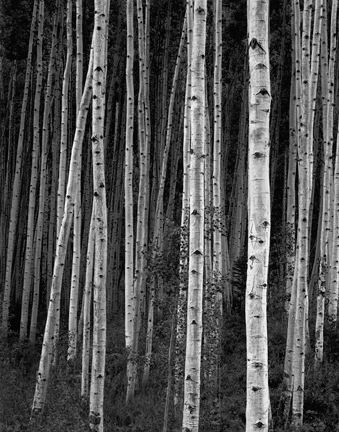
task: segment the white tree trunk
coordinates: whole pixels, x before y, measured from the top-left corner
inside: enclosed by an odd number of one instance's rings
[[[104,130],[107,50],[106,35],[109,18],[110,0],[95,0],[95,12],[93,40],[93,92],[92,115],[92,135],[93,183],[94,194],[93,203],[95,218],[94,230],[95,234],[95,254],[93,284],[93,342],[90,400],[90,428],[97,432],[103,432],[104,428],[103,408],[104,396],[105,370],[106,342],[106,285],[107,263],[107,214],[104,159]]]
[[[134,95],[133,72],[133,65],[134,51],[133,47],[134,41],[133,14],[133,0],[126,0],[127,39],[126,81],[127,95],[126,124],[125,170],[125,341],[128,352],[127,373],[127,387],[126,402],[129,403],[133,401],[134,397],[134,383],[133,379],[134,373],[132,352],[133,346],[134,323],[135,309],[134,300],[133,277],[134,265],[133,254],[134,238],[133,231],[134,227],[133,220],[133,134],[134,112]]]
[[[183,392],[184,366],[187,308],[187,285],[188,255],[188,236],[189,214],[189,173],[191,133],[191,115],[190,111],[191,91],[191,67],[190,67],[192,47],[193,9],[192,0],[188,0],[186,9],[187,29],[187,52],[188,64],[186,81],[184,119],[183,144],[183,187],[181,217],[181,230],[180,253],[179,275],[180,281],[177,309],[176,340],[174,370],[174,407],[176,416],[182,413],[183,405]]]
[[[94,256],[95,233],[94,230],[94,209],[92,209],[92,216],[89,230],[87,254],[86,278],[83,296],[83,328],[82,361],[81,395],[85,401],[89,396],[89,376],[90,354],[91,324],[91,303],[93,287],[93,278]]]
[[[202,310],[203,288],[204,253],[204,127],[205,105],[205,54],[206,34],[207,0],[195,0],[194,6],[193,44],[192,49],[191,74],[192,91],[191,96],[191,132],[190,191],[189,257],[188,291],[187,314],[187,330],[186,353],[184,384],[184,407],[182,428],[183,432],[198,432],[199,428],[200,396],[200,379],[202,336]]]
[[[333,217],[332,238],[332,243],[329,244],[331,273],[329,292],[329,300],[328,313],[329,317],[333,322],[337,321],[339,279],[338,281],[339,261],[339,213],[338,215],[339,195],[338,170],[339,166],[338,163],[339,157],[336,156],[333,184],[332,209],[331,216]],[[337,18],[338,0],[333,0],[332,4],[330,38],[329,69],[329,75],[327,84],[328,104],[328,116],[327,118],[328,140],[333,142],[333,121],[334,81],[335,63],[337,48]],[[336,155],[338,155],[338,144],[337,142]]]
[[[249,96],[249,139],[248,162],[248,255],[246,297],[247,368],[247,396],[246,419],[246,432],[261,430],[268,430],[270,403],[269,399],[268,378],[267,318],[266,304],[268,283],[268,268],[271,224],[270,215],[269,142],[269,118],[271,98],[268,45],[268,3],[256,0],[248,0],[249,69],[250,73]]]
[[[73,209],[75,201],[77,174],[80,161],[80,143],[83,139],[88,110],[92,92],[92,79],[93,59],[91,55],[84,93],[82,98],[81,105],[77,120],[77,125],[72,150],[69,175],[67,187],[67,195],[64,214],[56,246],[56,256],[54,266],[50,299],[42,349],[37,377],[35,392],[32,408],[32,416],[37,415],[41,415],[45,403],[49,378],[49,373],[52,359],[54,344],[55,327],[57,316],[57,312],[60,307],[61,288],[63,272],[68,241],[73,214]]]
[[[32,58],[34,34],[37,18],[38,0],[35,0],[34,2],[28,50],[28,53],[25,76],[25,81],[23,93],[23,98],[21,110],[19,135],[16,156],[15,172],[12,191],[12,198],[10,214],[10,219],[7,246],[5,283],[4,287],[2,303],[2,327],[3,335],[7,337],[10,299],[12,278],[13,258],[15,247],[15,239],[18,221],[19,211],[20,195],[22,175],[21,170],[22,165],[23,145],[25,133],[26,112],[29,98],[29,91],[32,63]]]
[[[24,281],[22,300],[22,315],[20,329],[20,340],[24,340],[27,335],[28,312],[29,306],[29,297],[31,288],[33,264],[34,253],[33,252],[34,226],[36,199],[36,190],[38,175],[38,170],[40,150],[40,105],[42,85],[42,60],[43,27],[44,25],[44,4],[42,1],[40,4],[38,19],[37,56],[37,65],[36,70],[37,78],[35,94],[33,128],[34,126],[33,139],[32,158],[31,179],[29,197],[29,204],[27,228],[26,254],[25,258]]]
[[[311,0],[305,0],[304,5],[302,42],[300,51],[300,41],[296,45],[296,49],[303,53],[301,61],[302,67],[295,72],[297,81],[296,88],[298,131],[298,223],[297,244],[296,265],[298,274],[297,281],[297,291],[295,321],[294,326],[295,331],[293,349],[293,390],[292,413],[292,425],[297,431],[301,430],[303,419],[304,386],[305,370],[306,332],[306,318],[308,311],[308,283],[309,251],[309,220],[310,198],[312,188],[310,166],[310,155],[314,150],[309,147],[310,143],[308,139],[309,101],[309,79],[310,25]],[[299,4],[295,1],[296,30],[300,28]],[[301,56],[297,55],[297,60]]]

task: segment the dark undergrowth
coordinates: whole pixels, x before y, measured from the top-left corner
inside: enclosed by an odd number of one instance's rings
[[[55,432],[59,431],[78,432],[88,430],[88,405],[80,399],[80,380],[81,368],[80,359],[70,371],[66,363],[66,337],[61,336],[59,351],[59,362],[53,370],[48,390],[47,403],[40,424],[29,422],[35,385],[35,376],[38,365],[41,347],[18,342],[17,335],[12,333],[8,342],[1,341],[0,354],[1,381],[0,386],[0,432]],[[146,389],[137,389],[134,405],[127,408],[125,404],[126,384],[125,380],[126,358],[124,347],[123,319],[116,319],[109,320],[108,329],[105,393],[105,431],[162,432],[166,397],[168,365],[168,351],[170,328],[170,319],[156,327],[154,339],[154,353],[149,384]],[[245,432],[246,386],[246,353],[244,311],[238,311],[224,320],[220,375],[217,394],[211,394],[203,382],[201,398],[200,432]],[[338,331],[328,325],[325,343],[328,348],[323,369],[319,375],[314,375],[312,365],[313,359],[311,354],[307,360],[304,420],[303,432],[339,432],[339,340]],[[278,416],[284,363],[286,325],[283,319],[269,320],[269,382],[272,413],[276,432],[281,432],[284,428]],[[172,412],[169,418],[169,432],[181,432],[180,419],[175,419]],[[141,356],[140,361],[140,376],[143,365]]]

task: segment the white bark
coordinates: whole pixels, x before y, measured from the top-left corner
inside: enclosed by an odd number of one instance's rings
[[[93,42],[93,93],[92,116],[92,135],[93,183],[94,194],[93,203],[95,218],[94,230],[95,234],[95,254],[93,284],[93,342],[90,400],[90,428],[97,432],[103,432],[104,428],[103,408],[104,396],[105,370],[106,342],[106,285],[107,263],[107,215],[104,158],[104,130],[107,52],[106,33],[108,27],[110,0],[95,0],[95,12]]]
[[[338,153],[339,147],[337,140],[335,167],[333,185],[332,207],[333,227],[332,244],[329,244],[330,258],[331,274],[328,299],[329,298],[328,314],[330,319],[335,322],[337,319],[338,310],[339,270],[339,170],[339,160]],[[333,118],[334,86],[334,79],[335,63],[337,48],[337,20],[338,0],[333,0],[332,5],[330,36],[329,70],[327,86],[328,102],[328,116],[327,118],[328,140],[333,142]]]
[[[83,296],[84,296],[83,303],[83,334],[82,357],[82,363],[81,394],[82,398],[87,399],[89,396],[89,376],[90,354],[91,319],[91,303],[93,287],[93,277],[94,255],[95,234],[94,229],[94,209],[92,209],[92,214],[89,232],[87,254],[86,278]]]
[[[134,112],[134,92],[133,77],[134,39],[133,16],[133,0],[126,0],[127,39],[126,81],[127,95],[126,124],[125,170],[125,265],[125,338],[126,348],[129,352],[129,356],[127,366],[127,387],[126,402],[129,403],[133,401],[134,397],[134,392],[133,379],[134,373],[132,353],[133,345],[134,319],[135,313],[133,281],[133,272],[134,268],[133,251],[134,238],[133,231],[133,148],[133,134]]]
[[[42,74],[43,70],[42,57],[43,30],[44,12],[44,3],[41,1],[39,10],[37,48],[37,62],[36,70],[37,78],[35,94],[33,127],[34,127],[33,137],[32,160],[31,177],[29,197],[29,206],[27,228],[26,255],[25,256],[24,282],[22,298],[22,312],[20,328],[20,340],[24,340],[27,335],[28,312],[29,306],[29,297],[31,288],[33,264],[33,257],[34,222],[36,199],[36,190],[38,175],[38,170],[40,150],[40,105],[42,85]]]
[[[92,91],[92,79],[93,59],[91,55],[84,93],[82,98],[81,105],[77,120],[77,125],[72,150],[69,175],[67,187],[65,209],[56,247],[56,253],[48,312],[41,355],[37,377],[35,392],[32,408],[32,416],[41,414],[43,410],[46,399],[47,389],[49,378],[49,374],[53,353],[55,329],[57,314],[60,307],[61,288],[63,272],[68,242],[74,207],[77,175],[80,159],[80,143],[83,139],[89,104],[91,99]]]
[[[302,53],[301,65],[296,72],[297,83],[296,89],[298,132],[298,223],[296,265],[298,269],[297,288],[296,308],[294,328],[293,367],[293,390],[292,413],[292,425],[297,430],[301,430],[303,419],[304,386],[305,370],[306,332],[306,318],[308,311],[308,288],[309,246],[309,220],[310,198],[312,188],[310,166],[310,154],[314,151],[310,147],[310,140],[308,140],[309,102],[309,72],[310,49],[309,45],[310,35],[310,14],[312,1],[305,0],[304,7],[301,49]],[[300,20],[298,19],[299,9],[299,4],[295,3],[296,29],[299,29]],[[300,44],[298,40],[298,48],[300,54]]]
[[[328,96],[328,82],[328,60],[327,37],[327,20],[325,17],[327,13],[326,9],[321,11],[320,0],[316,1],[315,22],[319,24],[318,34],[322,32],[321,57],[321,81],[323,105],[323,128],[324,150],[324,157],[325,163],[323,176],[321,208],[320,245],[319,276],[318,283],[317,304],[316,327],[315,354],[315,369],[319,369],[323,360],[323,340],[324,326],[325,304],[325,295],[329,273],[330,255],[329,240],[332,229],[331,222],[331,188],[333,176],[332,148],[333,146],[333,132],[329,130],[329,123],[331,123],[331,129],[333,129],[333,106],[327,106]],[[313,51],[320,51],[320,39],[315,47],[313,45],[312,56],[313,58]],[[313,129],[310,128],[310,133],[313,138]],[[330,114],[332,122],[330,122],[328,117]],[[316,88],[314,92],[316,98]],[[319,68],[319,59],[317,65]]]
[[[28,49],[28,53],[25,76],[25,80],[22,105],[21,110],[19,135],[17,148],[15,169],[10,215],[10,220],[7,244],[6,267],[5,281],[2,304],[2,327],[3,335],[6,336],[8,331],[8,323],[11,289],[13,262],[13,258],[15,247],[15,239],[18,221],[20,197],[21,183],[22,176],[21,171],[22,161],[23,145],[25,133],[25,129],[26,113],[28,101],[30,81],[32,65],[32,51],[34,34],[37,18],[38,0],[35,0],[34,2],[29,42]]]
[[[248,256],[246,298],[247,368],[247,396],[246,419],[246,432],[269,429],[269,411],[270,407],[268,381],[267,317],[268,262],[269,258],[271,218],[270,217],[269,140],[269,116],[271,99],[269,59],[268,48],[268,2],[255,0],[248,0],[249,63],[250,78],[249,91],[249,139],[248,162]]]
[[[194,5],[194,16],[191,70],[192,87],[191,100],[191,122],[192,132],[190,170],[190,201],[189,244],[189,261],[187,315],[187,330],[186,353],[184,384],[184,406],[182,430],[186,432],[198,432],[199,426],[200,398],[200,380],[202,333],[202,309],[203,287],[204,253],[204,127],[205,105],[205,54],[206,34],[207,0],[195,0]]]
[[[73,245],[73,257],[71,283],[69,309],[69,325],[68,330],[69,332],[68,361],[74,361],[77,353],[77,323],[78,299],[80,272],[81,244],[81,161],[80,161],[78,173],[76,197],[74,212]],[[83,49],[82,14],[82,0],[76,0],[76,43],[77,47],[76,58],[76,111],[78,111],[80,107],[83,85]]]
[[[191,63],[192,41],[193,15],[193,2],[190,0],[187,3],[186,13],[187,25],[187,71],[185,97],[184,118],[183,145],[183,187],[181,217],[181,230],[180,253],[179,275],[180,281],[177,311],[176,338],[175,356],[174,389],[174,401],[175,415],[181,414],[183,407],[183,395],[184,363],[186,328],[187,296],[188,244],[189,204],[189,174],[190,154],[191,132],[191,114],[190,110],[191,92]]]

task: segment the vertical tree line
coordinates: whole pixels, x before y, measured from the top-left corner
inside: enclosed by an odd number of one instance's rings
[[[242,355],[246,376],[244,414],[247,431],[274,430],[274,424],[286,430],[301,431],[310,410],[304,407],[310,369],[316,383],[324,379],[333,344],[325,342],[336,332],[338,301],[338,159],[337,0],[280,0],[270,6],[267,1],[174,0],[118,0],[112,8],[109,0],[89,2],[66,0],[19,0],[15,5],[6,0],[0,9],[0,187],[3,191],[0,201],[1,336],[4,347],[11,347],[15,338],[40,352],[30,417],[31,427],[41,423],[58,371],[77,382],[90,429],[102,432],[110,420],[104,416],[113,386],[119,387],[113,377],[118,364],[123,371],[124,405],[132,422],[138,400],[161,384],[165,407],[163,432],[173,429],[195,432],[227,427],[226,392],[232,377],[233,338],[244,331],[236,346],[247,345]],[[275,366],[271,347],[278,321],[284,352]],[[280,366],[278,404],[270,373]],[[158,379],[159,362],[166,378]]]

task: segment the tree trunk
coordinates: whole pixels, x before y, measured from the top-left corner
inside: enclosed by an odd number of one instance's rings
[[[269,261],[271,219],[270,210],[269,145],[269,118],[271,98],[270,79],[270,69],[268,47],[268,3],[263,3],[257,0],[248,0],[248,11],[249,72],[250,76],[249,91],[249,139],[248,162],[248,254],[246,296],[247,369],[247,396],[246,419],[246,432],[255,431],[259,429],[268,430],[269,426],[269,414],[270,406],[268,380],[267,314],[268,265]]]
[[[200,396],[200,379],[202,336],[202,311],[204,256],[204,127],[205,105],[205,56],[206,34],[207,0],[195,0],[194,7],[193,43],[192,49],[191,72],[192,93],[191,98],[191,128],[190,185],[190,211],[189,234],[189,261],[188,284],[187,317],[187,330],[186,353],[184,387],[184,406],[182,432],[198,432],[199,428]]]
[[[127,37],[126,83],[127,93],[126,128],[125,167],[125,334],[126,348],[128,351],[127,376],[127,389],[126,400],[127,404],[132,403],[134,399],[133,362],[134,360],[132,355],[134,331],[134,319],[135,313],[133,281],[134,262],[133,257],[134,238],[133,209],[133,141],[134,107],[134,95],[133,74],[134,44],[133,9],[133,0],[126,0]]]
[[[7,337],[8,329],[8,323],[11,288],[13,264],[13,257],[16,243],[15,239],[18,221],[22,175],[21,171],[22,161],[23,146],[25,131],[26,110],[27,110],[32,63],[32,52],[34,32],[37,19],[38,0],[35,0],[34,2],[28,50],[28,55],[26,67],[25,80],[23,95],[23,100],[21,109],[20,126],[17,150],[15,173],[12,192],[12,199],[10,219],[7,247],[6,266],[6,272],[2,306],[2,323],[3,335]]]
[[[93,206],[95,217],[94,231],[95,239],[95,254],[93,282],[93,342],[90,400],[90,416],[89,420],[90,428],[97,432],[103,432],[104,428],[103,406],[104,398],[106,339],[106,285],[107,263],[107,213],[105,180],[104,139],[105,100],[106,84],[107,41],[106,36],[108,26],[110,7],[110,0],[95,0],[95,12],[93,42],[93,92],[92,115],[92,136],[93,186],[94,191]]]
[[[80,143],[83,139],[88,110],[92,93],[92,78],[93,60],[91,55],[86,81],[85,88],[77,120],[76,130],[73,144],[70,165],[70,169],[67,187],[65,209],[56,247],[56,253],[50,298],[42,349],[37,377],[35,392],[32,408],[32,418],[41,415],[43,410],[46,399],[50,368],[53,356],[55,329],[57,317],[57,313],[60,308],[61,286],[66,254],[76,195],[76,186],[78,169],[80,161]]]

